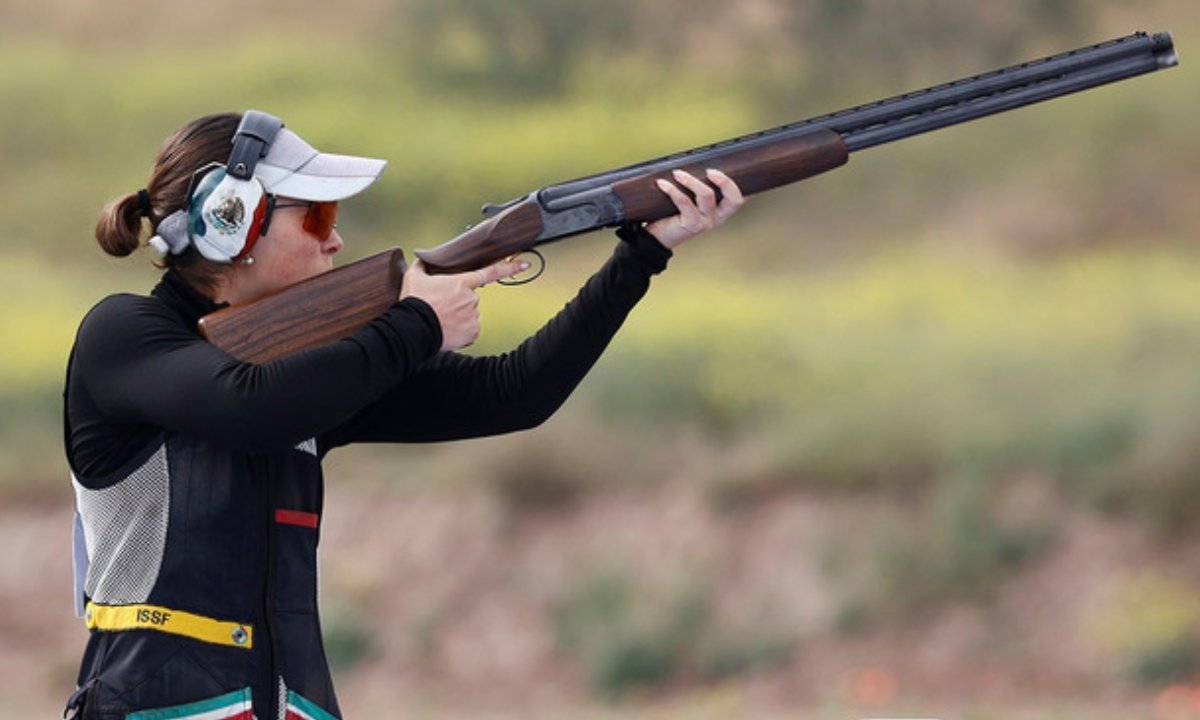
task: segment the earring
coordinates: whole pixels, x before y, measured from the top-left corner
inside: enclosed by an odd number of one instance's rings
[[[254,264],[254,258],[251,256],[245,256],[240,260],[240,264],[248,266]]]

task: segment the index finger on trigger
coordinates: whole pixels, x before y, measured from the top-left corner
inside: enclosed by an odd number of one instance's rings
[[[528,261],[504,260],[478,270],[475,274],[478,279],[478,283],[473,286],[479,287],[501,279],[514,276],[528,269],[529,265]]]

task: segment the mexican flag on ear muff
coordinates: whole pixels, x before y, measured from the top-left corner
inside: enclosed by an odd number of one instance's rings
[[[262,184],[253,174],[259,160],[265,156],[283,125],[282,121],[270,114],[248,109],[243,115],[233,139],[231,153],[225,165],[214,164],[202,169],[194,175],[188,195],[188,232],[190,239],[204,257],[215,262],[228,263],[241,259],[249,253],[260,235],[266,230],[264,223],[268,222],[272,197],[268,196]]]
[[[263,225],[268,213],[270,201],[260,182],[254,177],[244,180],[229,174],[224,166],[217,164],[204,169],[194,182],[189,198],[188,233],[192,242],[204,257],[215,262],[228,263],[240,259],[249,253],[263,230]]]

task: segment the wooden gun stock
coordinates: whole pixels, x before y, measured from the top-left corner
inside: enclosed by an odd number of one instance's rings
[[[705,172],[709,167],[721,170],[731,177],[746,197],[803,180],[844,165],[848,159],[848,150],[840,135],[830,130],[818,129],[768,145],[731,148],[704,161],[681,164],[679,168],[692,174],[720,193],[714,184],[706,179]],[[625,209],[626,221],[647,222],[674,215],[678,212],[673,203],[654,183],[658,178],[672,180],[672,168],[614,182],[611,189]]]
[[[567,201],[566,221],[555,225],[555,201],[543,204],[537,193],[504,209],[436,248],[414,251],[430,273],[454,273],[473,270],[524,252],[538,245],[616,222],[648,222],[673,215],[678,212],[671,199],[656,186],[656,179],[671,180],[674,169],[688,171],[720,194],[715,185],[705,177],[708,168],[722,170],[736,182],[744,195],[748,196],[790,184],[839,167],[847,162],[848,150],[840,135],[828,129],[816,129],[768,143],[734,145],[707,152],[698,160],[683,158],[664,167],[650,167],[644,172],[615,180],[583,203],[600,201],[620,208],[619,217],[603,220],[592,220],[604,216],[604,210],[574,216],[579,206]],[[578,217],[584,218],[582,227],[571,224]],[[680,188],[685,194],[692,195],[688,189]]]
[[[206,340],[243,361],[263,363],[297,352],[337,341],[354,333],[397,301],[406,265],[402,250],[391,249],[308,279],[263,298],[222,309],[200,319],[198,328]]]

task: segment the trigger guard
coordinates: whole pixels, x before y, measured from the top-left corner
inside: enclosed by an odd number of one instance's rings
[[[511,287],[523,285],[531,282],[539,278],[545,270],[546,266],[546,262],[544,257],[537,249],[529,249],[512,257],[514,259],[519,258],[525,255],[532,255],[536,257],[538,261],[538,266],[536,272],[530,277],[518,280],[514,280],[507,278],[502,278],[496,281],[498,284]]]

